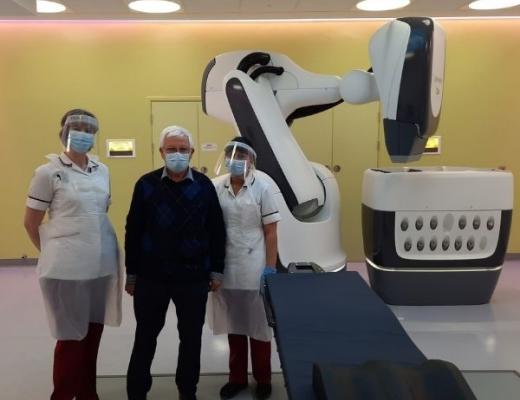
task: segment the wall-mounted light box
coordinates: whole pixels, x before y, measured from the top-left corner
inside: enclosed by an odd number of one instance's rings
[[[131,158],[135,157],[135,139],[107,139],[106,141],[107,157],[112,158]]]
[[[441,154],[441,136],[431,136],[427,141],[423,154]]]

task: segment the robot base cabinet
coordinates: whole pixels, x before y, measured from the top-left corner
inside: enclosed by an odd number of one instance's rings
[[[470,270],[465,271],[461,270],[436,272],[411,270],[400,271],[399,269],[389,270],[384,270],[367,260],[366,264],[372,289],[388,304],[416,306],[427,305],[471,305],[484,304],[489,302],[496,286],[502,267],[492,269]]]
[[[401,169],[367,170],[364,175],[362,216],[364,249],[367,268],[372,288],[386,303],[398,305],[465,305],[489,303],[499,278],[507,249],[511,224],[513,197],[513,179],[510,173],[502,171],[439,167],[422,169]]]

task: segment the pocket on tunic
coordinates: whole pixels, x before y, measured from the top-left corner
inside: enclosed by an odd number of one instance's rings
[[[47,223],[40,225],[39,229],[40,237],[42,237],[46,240],[64,237],[68,237],[73,236],[81,234],[77,228],[78,227],[70,226],[57,226]]]
[[[261,226],[261,214],[259,205],[255,203],[246,203],[241,206],[240,224],[242,228],[249,229],[256,227]]]

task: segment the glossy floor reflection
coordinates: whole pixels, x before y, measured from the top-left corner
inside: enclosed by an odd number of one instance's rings
[[[478,400],[518,400],[520,392],[520,377],[515,371],[464,371],[463,373],[467,381]],[[98,382],[98,393],[101,399],[120,400],[125,400],[125,377],[99,377]],[[148,397],[149,400],[169,399],[174,400],[178,399],[173,376],[159,376],[154,378],[154,382]],[[217,399],[220,388],[226,380],[226,375],[212,374],[201,376],[197,396],[199,400]],[[273,374],[273,392],[270,400],[287,400],[282,374]],[[250,387],[233,398],[237,400],[253,400],[254,384],[250,378]]]
[[[463,370],[520,370],[520,261],[506,263],[493,299],[490,305],[449,307],[391,307],[417,345],[428,357],[451,361]],[[0,267],[0,378],[0,399],[5,400],[47,399],[51,389],[52,356],[54,341],[50,338],[34,267]],[[125,375],[133,339],[134,322],[131,301],[128,296],[124,296],[124,317],[122,326],[118,328],[106,328],[102,340],[99,359],[99,375]],[[171,305],[166,325],[159,339],[157,354],[153,366],[153,374],[171,374],[175,371],[178,342],[177,338],[175,312]],[[204,373],[222,373],[227,371],[227,340],[225,336],[215,336],[205,327],[203,336],[202,367]],[[280,364],[274,345],[272,361],[273,371],[280,371]],[[349,265],[349,270],[356,270],[366,277],[364,264]]]
[[[125,379],[121,377],[100,377],[98,380],[98,394],[101,400],[126,400],[125,391]],[[197,400],[214,400],[220,398],[218,394],[220,389],[227,381],[227,376],[218,374],[208,374],[201,376],[197,392]],[[154,378],[153,384],[148,396],[148,400],[157,400],[166,399],[177,400],[178,396],[173,376],[158,376]],[[283,378],[281,372],[273,375],[272,386],[273,384],[273,391],[270,400],[287,400],[287,396],[284,385]],[[237,395],[234,400],[253,400],[254,382],[250,376],[250,383],[249,388],[244,390]]]

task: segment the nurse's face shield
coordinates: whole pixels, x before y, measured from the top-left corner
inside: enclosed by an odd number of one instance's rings
[[[71,139],[69,133],[71,131],[76,131],[94,135],[98,132],[99,127],[97,119],[88,115],[69,115],[66,119],[61,132],[61,139],[67,151],[70,151],[70,145]]]
[[[244,179],[255,169],[256,161],[256,153],[252,147],[244,143],[232,141],[225,146],[223,153],[220,156],[215,167],[215,175],[221,175],[230,172],[232,176],[241,177]]]

